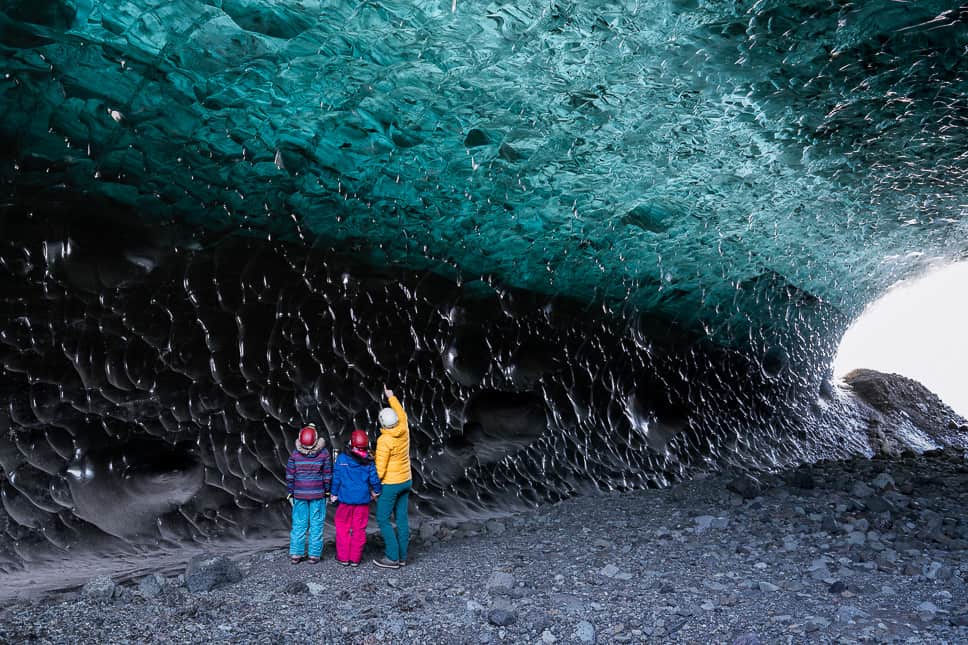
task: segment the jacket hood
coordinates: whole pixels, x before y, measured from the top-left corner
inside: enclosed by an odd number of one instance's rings
[[[354,449],[352,449],[345,452],[344,454],[348,455],[351,459],[355,461],[361,465],[367,465],[373,462],[371,457],[368,452],[361,453]]]
[[[405,430],[405,423],[399,422],[394,426],[390,428],[382,427],[380,428],[381,434],[385,434],[392,437],[397,438],[404,436]]]
[[[304,455],[311,455],[320,452],[324,446],[324,440],[322,436],[318,436],[315,444],[309,448],[302,446],[297,437],[295,443],[295,447],[297,451]]]

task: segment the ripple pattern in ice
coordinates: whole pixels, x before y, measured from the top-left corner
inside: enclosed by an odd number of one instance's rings
[[[238,237],[177,240],[174,227],[155,229],[72,202],[66,215],[50,208],[41,218],[25,214],[3,217],[2,284],[0,455],[4,567],[59,554],[64,549],[140,548],[170,541],[260,535],[286,527],[282,468],[299,424],[315,420],[339,449],[355,426],[374,430],[382,382],[397,389],[412,416],[415,496],[420,512],[460,515],[558,499],[587,486],[621,488],[662,485],[704,464],[754,459],[773,464],[804,457],[830,440],[830,431],[813,433],[818,411],[799,407],[805,388],[818,392],[825,356],[819,336],[788,343],[783,358],[755,360],[688,334],[666,319],[611,314],[602,308],[507,288],[485,279],[459,283],[434,273],[375,269],[333,250]],[[782,287],[773,297],[791,297]]]

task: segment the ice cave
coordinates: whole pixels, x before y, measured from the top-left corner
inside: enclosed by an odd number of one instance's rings
[[[411,412],[416,513],[472,516],[507,507],[538,505],[585,490],[662,487],[703,469],[778,466],[868,450],[868,416],[832,379],[832,360],[847,326],[893,284],[968,253],[968,10],[954,2],[711,0],[46,0],[2,0],[0,32],[0,571],[83,550],[98,552],[269,534],[287,521],[282,469],[300,423],[315,422],[338,449],[355,427],[374,428],[383,383],[393,384]]]

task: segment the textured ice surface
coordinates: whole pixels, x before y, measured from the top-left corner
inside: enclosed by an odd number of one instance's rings
[[[743,459],[769,464],[851,446],[837,398],[822,389],[822,377],[844,326],[880,291],[934,257],[966,254],[967,14],[951,2],[575,2],[67,1],[38,3],[0,2],[0,200],[0,362],[0,459],[6,567],[78,545],[131,545],[261,531],[285,523],[279,474],[295,425],[312,418],[325,423],[337,445],[354,424],[371,428],[381,382],[395,383],[415,417],[416,475],[423,509],[465,513],[499,503],[553,499],[584,485],[635,486],[661,483],[703,463]]]
[[[757,361],[645,314],[616,316],[598,306],[475,281],[459,284],[428,272],[376,269],[331,249],[251,238],[198,236],[187,244],[171,226],[165,231],[73,203],[64,213],[49,205],[43,216],[9,215],[2,220],[6,244],[0,256],[5,323],[0,332],[3,407],[0,414],[1,519],[11,542],[0,542],[0,567],[57,555],[58,549],[138,547],[237,535],[256,538],[287,526],[282,468],[300,424],[314,420],[340,449],[356,426],[374,431],[384,381],[401,394],[411,416],[415,495],[420,511],[461,515],[558,499],[590,485],[619,489],[664,484],[706,464],[752,461],[770,465],[865,447],[833,393],[818,394],[822,364],[791,369],[773,373]]]

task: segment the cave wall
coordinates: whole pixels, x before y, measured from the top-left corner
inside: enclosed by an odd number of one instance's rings
[[[457,282],[436,273],[373,268],[345,250],[150,226],[105,204],[67,202],[43,212],[9,212],[0,219],[0,304],[4,322],[0,330],[0,457],[4,568],[58,556],[65,548],[105,550],[157,547],[177,541],[270,535],[286,529],[283,466],[301,424],[316,421],[333,447],[340,450],[355,427],[375,435],[383,383],[398,391],[411,416],[416,512],[435,515],[470,516],[554,501],[589,487],[617,489],[665,485],[700,469],[733,463],[781,465],[838,450],[864,450],[861,438],[832,449],[833,433],[850,424],[823,427],[821,406],[837,405],[831,392],[822,393],[823,361],[804,367],[832,350],[819,335],[805,341],[800,366],[759,360],[713,344],[663,318],[615,313],[596,305],[509,288],[487,278]]]

